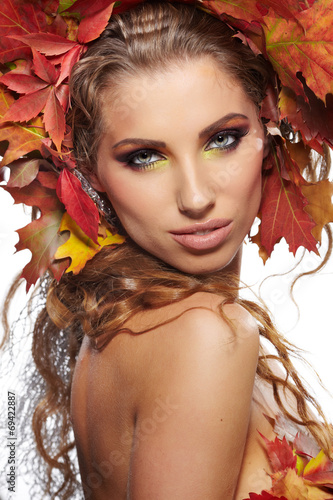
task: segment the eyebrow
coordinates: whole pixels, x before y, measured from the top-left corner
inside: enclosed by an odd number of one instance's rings
[[[208,126],[199,133],[199,137],[201,140],[201,138],[209,136],[215,132],[216,130],[221,129],[231,121],[235,119],[244,119],[249,120],[249,118],[245,115],[238,113],[229,113],[223,117],[212,124]]]
[[[210,135],[218,129],[222,128],[228,123],[232,120],[237,119],[244,119],[248,120],[249,118],[245,115],[238,113],[229,113],[223,117],[212,124],[208,126],[199,133],[199,139]],[[141,145],[148,145],[158,148],[165,148],[167,144],[163,141],[159,141],[150,139],[134,138],[127,138],[118,142],[112,146],[112,150],[122,145],[132,144]]]

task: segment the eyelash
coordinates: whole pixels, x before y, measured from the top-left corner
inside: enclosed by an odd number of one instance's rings
[[[208,142],[205,151],[208,151],[212,149],[219,149],[223,152],[225,152],[236,149],[240,142],[242,138],[248,134],[248,129],[234,129],[232,130],[227,130],[216,133]],[[141,149],[129,154],[124,160],[124,163],[128,166],[134,169],[139,171],[150,170],[154,169],[156,165],[161,159],[150,162],[134,163],[133,160],[143,153],[147,153],[153,156],[161,156],[162,160],[166,159],[160,155],[155,151],[151,149],[145,148],[147,149]],[[228,144],[224,146],[218,146],[209,148],[208,146],[218,138],[220,135],[224,138],[230,138],[230,137],[234,139],[231,144]]]

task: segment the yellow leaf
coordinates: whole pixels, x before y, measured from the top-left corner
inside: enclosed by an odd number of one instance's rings
[[[303,459],[305,458],[301,456],[296,454],[297,459],[296,466],[297,473],[300,477],[303,473],[304,469],[307,462],[307,460]]]
[[[318,469],[322,469],[325,465],[329,463],[330,461],[326,455],[325,454],[323,450],[321,450],[317,455],[316,457],[312,458],[306,466],[303,475],[306,477],[308,475],[318,471]]]
[[[63,217],[59,231],[70,231],[70,238],[62,245],[58,249],[55,255],[55,259],[61,259],[69,257],[71,260],[71,265],[67,268],[66,272],[72,272],[77,275],[83,268],[88,260],[92,259],[104,246],[111,245],[120,244],[124,242],[125,238],[117,234],[113,235],[109,230],[106,230],[107,237],[98,237],[98,244],[95,244],[92,239],[89,238],[72,219],[66,211]]]
[[[313,235],[317,241],[321,242],[321,235],[323,227],[326,223],[333,222],[333,206],[331,202],[333,194],[333,183],[328,180],[323,180],[318,183],[302,187],[302,192],[307,199],[309,203],[305,208],[305,211],[311,215],[316,224],[312,231]]]
[[[328,492],[316,486],[304,481],[303,477],[298,476],[295,469],[288,469],[287,473],[280,471],[272,475],[273,483],[272,489],[269,492],[278,497],[282,496],[288,499],[299,500],[328,500]]]
[[[271,491],[275,496],[279,497],[283,496],[289,499],[305,500],[309,500],[308,494],[308,490],[304,483],[303,478],[299,477],[295,469],[288,469],[287,473],[281,472],[276,473],[272,476],[273,480],[273,486]]]
[[[108,235],[104,238],[102,237],[98,237],[98,241],[101,247],[103,247],[109,245],[121,244],[125,241],[125,237],[118,234],[113,235],[107,228],[106,230],[106,235]]]

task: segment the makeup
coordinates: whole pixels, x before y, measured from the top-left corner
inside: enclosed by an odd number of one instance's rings
[[[213,219],[203,223],[199,223],[174,231],[169,231],[175,241],[187,248],[195,250],[208,250],[213,249],[221,245],[231,232],[233,224],[232,220],[228,219]]]

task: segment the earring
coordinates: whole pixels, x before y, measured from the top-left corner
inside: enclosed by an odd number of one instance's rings
[[[78,170],[74,168],[73,172],[76,177],[80,180],[82,188],[88,195],[93,201],[96,205],[99,211],[108,224],[112,226],[117,230],[118,234],[125,235],[126,233],[113,209],[113,208],[110,202],[107,198],[100,195],[92,186],[86,177]]]

